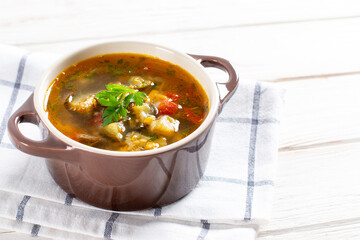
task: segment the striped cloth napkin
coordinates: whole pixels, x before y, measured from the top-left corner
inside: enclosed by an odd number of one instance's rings
[[[159,208],[130,212],[114,212],[93,207],[75,199],[65,193],[53,180],[48,172],[43,159],[22,153],[11,144],[8,137],[6,127],[9,116],[29,97],[43,72],[59,56],[46,53],[29,53],[19,48],[0,45],[0,122],[0,202],[0,228],[9,229],[34,235],[60,239],[175,239],[191,239],[255,239],[258,226],[269,220],[272,203],[277,153],[279,118],[283,102],[283,91],[267,84],[251,82],[241,83],[236,93],[226,106],[217,120],[209,162],[203,177],[196,188],[187,196],[173,204]],[[36,126],[30,125],[22,127],[24,134],[33,138],[40,138]]]

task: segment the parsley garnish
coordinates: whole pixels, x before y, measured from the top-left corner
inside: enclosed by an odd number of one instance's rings
[[[102,116],[103,118],[103,126],[107,125],[113,122],[118,122],[121,116],[123,118],[127,117],[127,108],[130,103],[134,102],[137,106],[141,106],[143,104],[143,100],[147,97],[145,93],[139,91],[122,85],[114,84],[106,85],[107,90],[103,90],[99,92],[99,93],[95,95],[98,101],[102,106],[106,107]]]

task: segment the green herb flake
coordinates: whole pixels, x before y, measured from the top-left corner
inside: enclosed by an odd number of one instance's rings
[[[139,91],[122,85],[114,84],[109,84],[105,86],[107,90],[103,90],[96,94],[95,96],[100,104],[106,108],[102,116],[103,118],[103,126],[107,125],[113,122],[118,122],[120,118],[127,118],[127,108],[130,103],[134,103],[138,106],[142,105],[145,98],[147,97],[145,93]]]
[[[117,64],[122,64],[123,63],[123,59],[119,59],[117,62]]]
[[[123,65],[124,68],[128,68],[130,65],[130,63],[129,62],[125,62]]]
[[[47,108],[47,109],[51,109],[49,110],[55,112],[57,110],[58,106],[58,104],[52,103],[48,103]]]
[[[149,141],[153,141],[157,139],[158,139],[158,135],[154,133],[154,134],[151,135]]]
[[[185,138],[187,136],[191,133],[192,129],[191,127],[190,127],[187,128],[182,130],[181,133]]]
[[[79,77],[80,73],[79,75],[79,72],[76,72],[72,74],[66,79],[69,80],[73,80],[78,77]]]
[[[98,68],[95,68],[91,70],[90,73],[91,74],[95,74],[98,70]]]
[[[188,104],[190,101],[190,99],[188,98],[185,100],[180,101],[182,105],[183,104],[185,105]]]
[[[104,60],[105,63],[110,63],[110,61],[108,60]]]
[[[86,75],[85,78],[92,80],[93,80],[94,76],[94,74],[90,74],[92,75]]]
[[[116,75],[123,74],[126,72],[124,69],[116,69],[111,72]]]
[[[173,76],[176,74],[176,71],[174,70],[167,69],[167,74]]]
[[[111,72],[115,70],[115,67],[112,65],[108,65],[107,68],[107,70]]]

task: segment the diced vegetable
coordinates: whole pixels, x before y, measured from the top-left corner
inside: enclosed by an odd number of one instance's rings
[[[102,109],[99,111],[94,113],[92,118],[90,119],[90,123],[96,125],[96,126],[102,124],[103,122],[102,113],[103,115],[103,109]]]
[[[160,147],[166,146],[167,145],[167,141],[166,137],[161,136],[159,137],[152,142],[154,142],[158,143]]]
[[[159,93],[161,92],[157,90],[152,90],[149,94],[148,96],[151,100],[154,103],[160,102],[161,101],[166,100],[169,98],[163,94]]]
[[[185,115],[189,121],[190,120],[193,123],[197,125],[200,125],[202,123],[203,119],[203,112],[201,110],[189,108],[184,108]]]
[[[80,134],[78,135],[76,140],[79,142],[89,146],[93,146],[100,142],[101,139],[99,137],[88,135],[90,134]]]
[[[129,87],[133,89],[139,89],[147,87],[151,85],[152,83],[152,81],[148,80],[146,80],[138,76],[133,76],[135,77],[131,77],[129,81]]]
[[[178,103],[179,99],[181,98],[180,95],[172,92],[166,92],[165,95],[166,96],[173,102]]]
[[[151,124],[156,118],[157,117],[150,115],[152,116],[147,117],[144,121],[144,124],[147,126]]]
[[[122,121],[116,123],[112,123],[105,126],[102,126],[101,129],[102,133],[103,133],[107,136],[115,140],[120,142],[123,138],[123,135],[125,131],[125,127]]]
[[[145,146],[145,149],[148,150],[159,148],[160,146],[158,143],[154,142],[147,142]]]
[[[64,103],[65,108],[71,111],[78,113],[78,114],[89,115],[93,113],[99,105],[95,97],[95,95],[91,95],[84,97],[86,98],[79,96],[75,96],[71,93],[66,99]]]
[[[162,135],[166,137],[170,137],[174,135],[178,130],[179,124],[180,122],[171,117],[167,115],[162,115],[154,121],[151,124],[149,128],[150,131],[159,135]]]
[[[161,102],[158,107],[159,113],[159,115],[171,115],[175,114],[178,109],[178,105],[168,100],[165,100]]]
[[[155,119],[154,115],[156,112],[156,110],[154,106],[153,106],[149,103],[144,103],[143,105],[139,106],[134,106],[132,107],[132,111],[135,115],[137,120],[142,123],[145,123],[145,119],[148,124],[152,123],[148,121],[150,121]]]
[[[127,150],[130,151],[140,151],[145,149],[145,146],[147,142],[148,142],[150,138],[146,136],[134,131],[127,134],[125,138],[125,142],[127,145]]]

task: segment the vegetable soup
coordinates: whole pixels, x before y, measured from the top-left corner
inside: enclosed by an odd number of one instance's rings
[[[208,98],[203,88],[192,75],[182,68],[171,63],[149,55],[126,53],[120,53],[95,56],[72,65],[59,74],[53,81],[48,90],[48,98],[45,109],[52,124],[62,133],[74,140],[87,145],[108,150],[125,151],[139,151],[159,148],[180,140],[195,131],[208,115]]]

